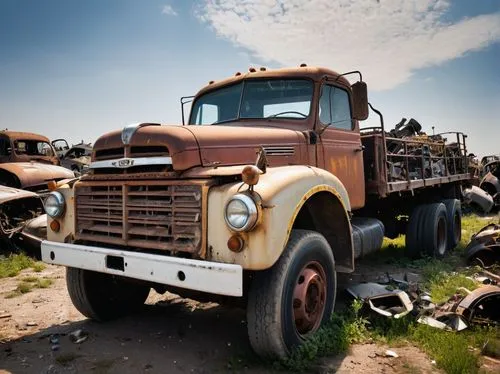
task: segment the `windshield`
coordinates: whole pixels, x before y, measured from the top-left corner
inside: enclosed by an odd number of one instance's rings
[[[17,155],[38,156],[46,156],[50,157],[54,156],[53,150],[49,143],[43,141],[31,140],[16,140],[14,143],[14,150]]]
[[[192,111],[189,125],[209,125],[241,119],[283,118],[292,119],[303,119],[309,116],[313,92],[313,82],[305,79],[295,80],[274,80],[249,80],[204,94],[195,101]]]

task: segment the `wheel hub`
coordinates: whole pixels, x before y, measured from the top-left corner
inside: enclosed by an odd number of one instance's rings
[[[293,300],[293,308],[295,324],[297,331],[302,335],[316,331],[320,326],[325,306],[327,291],[326,293],[327,286],[325,273],[321,265],[315,262],[311,262],[304,267],[299,274],[295,286]]]

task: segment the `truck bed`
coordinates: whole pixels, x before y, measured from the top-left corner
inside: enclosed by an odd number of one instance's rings
[[[388,133],[384,132],[380,126],[362,129],[361,135],[362,143],[364,147],[364,164],[366,187],[366,191],[368,195],[384,197],[395,192],[410,191],[443,184],[471,180],[471,175],[468,165],[467,152],[465,142],[466,135],[458,132],[443,133],[431,136],[420,135],[403,138],[390,137]],[[448,142],[448,138],[453,139],[453,142]]]

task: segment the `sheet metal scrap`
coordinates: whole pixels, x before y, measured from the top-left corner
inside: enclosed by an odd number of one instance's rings
[[[436,318],[429,316],[422,316],[416,321],[419,323],[428,325],[432,327],[438,328],[442,330],[451,331],[461,331],[468,328],[467,324],[461,316],[455,313],[447,313],[443,314]]]
[[[457,305],[454,311],[456,314],[460,315],[470,324],[489,324],[500,325],[500,287],[490,285],[486,285],[475,290],[461,300]]]
[[[348,288],[347,291],[353,296],[364,301],[372,311],[384,316],[394,318],[400,318],[410,313],[413,309],[413,305],[407,293],[398,289],[391,289],[387,285],[383,285],[375,283],[362,283]]]
[[[496,224],[489,224],[481,229],[481,230],[472,237],[470,242],[466,248],[466,253],[468,264],[477,264],[484,267],[490,266],[496,263],[500,262],[500,225]]]

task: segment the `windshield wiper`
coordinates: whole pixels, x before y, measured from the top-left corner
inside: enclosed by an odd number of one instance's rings
[[[279,118],[279,116],[281,116],[287,114],[294,114],[302,116],[302,118],[308,118],[307,117],[309,116],[299,111],[284,111],[282,112],[281,112],[265,117],[266,119]],[[283,118],[292,119],[301,119],[301,118],[293,117],[285,117]]]
[[[224,120],[216,121],[210,124],[210,125],[214,125],[226,123],[236,121],[240,118],[231,118],[233,119],[228,119]]]

